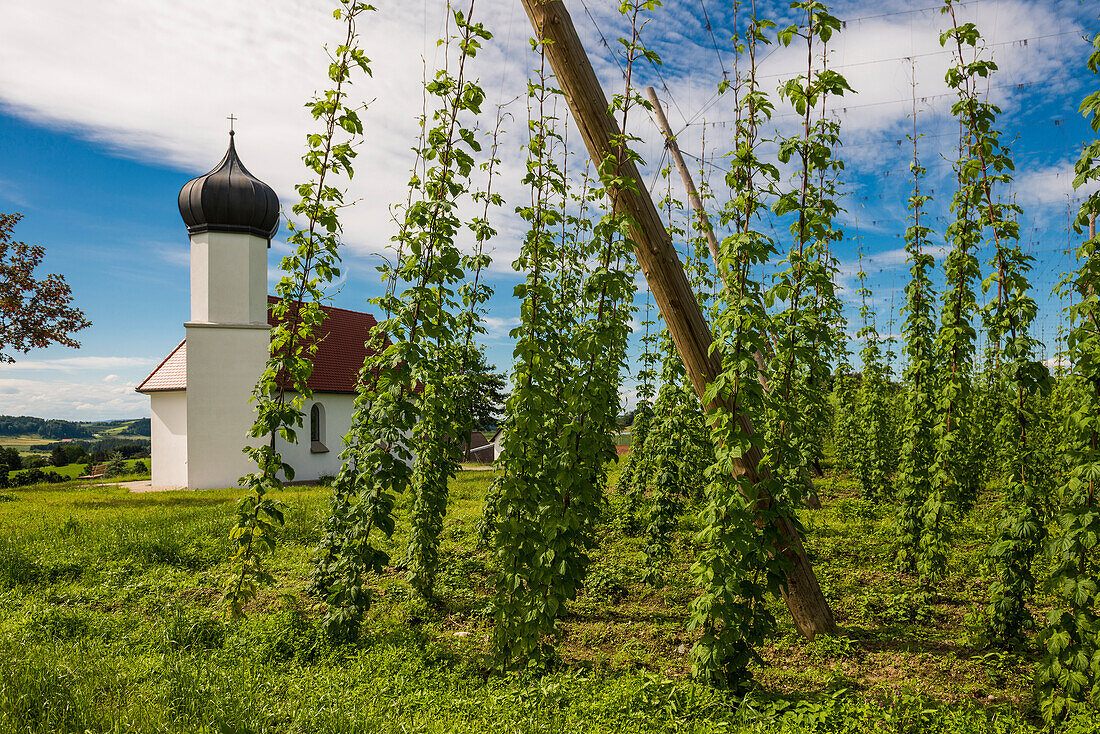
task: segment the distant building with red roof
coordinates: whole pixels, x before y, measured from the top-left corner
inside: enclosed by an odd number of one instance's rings
[[[186,183],[179,195],[179,209],[189,232],[191,244],[191,320],[184,324],[186,336],[136,389],[151,398],[152,485],[163,487],[210,488],[236,486],[239,478],[255,469],[242,449],[265,439],[248,436],[256,416],[250,395],[267,362],[271,328],[277,325],[269,307],[279,300],[267,294],[267,250],[278,225],[278,200],[271,188],[251,175],[238,159],[232,136],[226,155],[213,171]],[[292,443],[278,438],[277,447],[294,470],[294,480],[311,480],[338,473],[341,442],[350,426],[358,377],[367,353],[365,343],[376,320],[369,314],[323,305],[324,315],[309,383],[314,397],[305,405],[306,421]]]

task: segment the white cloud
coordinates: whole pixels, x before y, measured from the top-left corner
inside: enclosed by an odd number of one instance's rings
[[[157,361],[150,358],[88,355],[45,359],[25,359],[0,366],[0,414],[23,415],[71,420],[96,420],[149,415],[149,397],[134,392],[134,388]]]
[[[149,397],[134,392],[135,383],[78,383],[69,381],[29,379],[0,377],[0,413],[64,419],[96,420],[145,416],[149,414]]]
[[[1063,210],[1070,199],[1079,201],[1085,193],[1084,187],[1079,193],[1074,191],[1072,184],[1074,177],[1074,161],[1064,160],[1051,165],[1030,168],[1018,172],[1015,177],[1014,188],[1016,202],[1026,208],[1037,206],[1053,206]]]
[[[328,84],[323,43],[334,47],[343,34],[327,3],[272,2],[259,5],[241,0],[199,0],[181,5],[124,0],[100,6],[64,1],[56,4],[7,3],[0,38],[0,103],[10,111],[38,123],[65,127],[124,154],[173,165],[197,174],[210,168],[225,151],[228,113],[237,114],[237,149],[250,170],[276,188],[285,209],[297,198],[293,186],[306,176],[300,160],[305,134],[317,127],[302,104]],[[434,43],[443,14],[441,6],[391,3],[359,20],[362,46],[372,60],[373,78],[358,78],[350,91],[352,103],[373,102],[363,116],[368,129],[347,199],[359,202],[344,214],[346,238],[354,252],[365,254],[388,246],[392,227],[388,208],[405,191],[422,101],[419,92],[424,58],[432,69],[440,52]],[[527,24],[521,13],[502,27],[510,2],[479,2],[477,13],[503,40],[489,44],[470,67],[492,94],[490,103],[516,96],[526,85],[524,53]],[[505,157],[514,165],[508,175],[518,183],[515,149],[520,141],[512,137]]]
[[[155,243],[153,249],[168,263],[174,266],[185,268],[189,268],[190,264],[190,252],[186,247],[161,243]]]
[[[89,356],[74,357],[33,360],[35,359],[21,360],[0,366],[0,374],[16,371],[51,371],[82,372],[98,370],[111,370],[121,368],[136,368],[155,364],[152,358],[136,357]]]
[[[520,319],[515,317],[505,318],[487,316],[483,319],[486,330],[485,338],[488,340],[506,340],[510,339],[509,333],[515,327],[519,325]]]
[[[865,272],[869,272],[877,270],[894,268],[904,264],[907,258],[907,254],[903,247],[865,256],[862,261],[862,267]],[[838,275],[843,279],[857,276],[861,266],[859,258],[852,258],[839,263]]]
[[[201,0],[179,3],[116,0],[104,4],[61,0],[50,3],[5,2],[0,34],[0,106],[35,123],[69,129],[122,154],[181,169],[180,181],[210,168],[225,152],[227,114],[237,114],[237,149],[253,173],[273,185],[286,208],[296,199],[294,185],[303,179],[303,138],[315,125],[302,103],[326,86],[324,44],[336,45],[341,31],[326,2]],[[837,101],[832,110],[843,122],[850,197],[844,203],[863,232],[896,231],[905,218],[907,183],[910,98],[914,78],[921,108],[922,151],[932,189],[946,184],[942,155],[950,148],[953,132],[943,76],[949,58],[937,41],[945,20],[933,9],[912,10],[912,1],[888,0],[878,4],[841,0],[834,12],[850,21],[831,45],[830,65],[846,74],[857,94]],[[347,200],[358,202],[342,214],[349,251],[344,270],[374,267],[364,256],[386,250],[394,229],[390,207],[403,199],[423,102],[420,92],[423,71],[437,66],[444,14],[441,3],[386,3],[360,20],[361,44],[372,61],[373,77],[356,79],[351,101],[372,103],[362,116],[367,131]],[[1049,106],[1054,117],[1077,114],[1063,103],[1078,81],[1064,70],[1081,68],[1085,48],[1074,41],[1084,11],[1072,0],[987,0],[962,6],[960,19],[977,21],[1000,68],[989,93],[1012,114]],[[706,153],[728,149],[733,100],[727,94],[708,107],[721,72],[695,3],[670,3],[644,31],[645,41],[667,61],[661,80],[643,63],[636,70],[636,80],[659,88],[682,150],[702,154],[704,127],[686,122],[708,120]],[[475,14],[496,34],[467,69],[480,79],[487,95],[482,126],[491,126],[494,105],[522,95],[533,59],[526,46],[531,27],[516,0],[479,0]],[[521,184],[526,118],[524,99],[508,107],[514,117],[505,127],[496,186],[510,204],[494,215],[500,235],[491,244],[496,274],[508,271],[524,227],[510,209],[529,195]],[[587,14],[591,12],[610,45],[626,30],[612,3],[591,3],[584,11],[570,2],[575,24],[607,93],[622,87],[619,69]],[[1019,200],[1050,209],[1064,206],[1064,160],[1045,169],[1021,169],[1016,186]],[[647,113],[636,108],[630,126],[649,165],[641,174],[649,185],[662,155],[663,143]],[[780,80],[802,71],[803,50],[771,47],[761,70],[765,89],[773,93]],[[710,7],[716,38],[731,69],[732,10]],[[900,249],[886,249],[868,258],[873,267],[899,271],[905,262]],[[573,168],[583,168],[584,154],[568,112],[556,110],[573,147]],[[516,320],[499,311],[489,315],[489,338],[503,341]],[[179,247],[153,243],[164,261],[182,267],[187,253]],[[777,123],[787,131],[798,122],[781,105]],[[273,242],[271,278],[278,277],[273,265],[286,244]],[[772,15],[789,13],[785,2],[761,8]],[[15,185],[0,180],[0,197],[12,197]],[[82,367],[42,364],[40,370],[76,370]],[[721,172],[708,173],[721,197]],[[848,283],[855,272],[847,261],[843,272]],[[683,199],[674,176],[672,193]]]
[[[870,273],[874,271],[895,269],[903,266],[907,263],[908,253],[904,248],[895,248],[864,256],[862,266],[864,271]],[[838,274],[841,278],[855,277],[859,273],[860,264],[858,258],[853,257],[840,262]],[[949,248],[945,245],[936,245],[924,248],[925,254],[931,254],[938,259],[947,254]]]
[[[0,179],[0,200],[5,200],[17,208],[22,209],[29,208],[30,203],[23,195],[20,190],[20,187],[13,182],[4,179]]]
[[[33,121],[68,127],[119,152],[201,173],[217,161],[226,145],[226,114],[238,115],[238,150],[252,171],[272,184],[288,207],[305,172],[299,160],[304,136],[314,125],[302,103],[326,85],[323,43],[335,44],[341,32],[326,3],[271,2],[260,5],[242,0],[197,0],[183,4],[120,0],[104,4],[62,0],[52,3],[7,3],[0,35],[0,105]],[[361,44],[371,58],[374,74],[351,87],[352,102],[373,102],[363,116],[367,130],[348,197],[358,204],[345,212],[345,237],[356,254],[384,250],[393,231],[389,207],[402,199],[416,137],[415,117],[422,112],[421,77],[437,65],[444,12],[437,4],[390,3],[360,19]],[[844,72],[859,95],[836,103],[852,147],[845,151],[850,158],[881,156],[880,145],[861,152],[859,139],[872,133],[895,132],[908,116],[913,58],[919,92],[936,116],[947,117],[950,102],[934,103],[946,90],[942,76],[948,56],[939,45],[938,32],[945,21],[934,11],[922,11],[849,22],[831,45],[830,64]],[[1081,53],[1068,42],[1078,25],[1064,22],[1057,6],[1012,0],[966,4],[962,20],[975,16],[1002,68],[993,97],[1010,106],[1025,95],[1043,94],[1043,86],[1016,88],[1049,78]],[[663,77],[672,92],[668,113],[677,130],[711,98],[721,73],[694,7],[673,5],[657,14],[644,36],[668,61]],[[532,59],[526,49],[530,27],[513,0],[482,0],[475,12],[496,35],[469,66],[488,94],[485,125],[491,125],[492,106],[522,94]],[[510,108],[514,116],[504,135],[499,186],[510,202],[523,201],[521,149],[526,115],[522,99]],[[608,92],[619,91],[619,70],[587,16],[574,8],[574,20]],[[793,47],[771,52],[761,68],[765,89],[802,70],[803,51]],[[506,269],[515,253],[519,226],[509,211],[496,242],[496,269]],[[648,115],[638,109],[631,126],[645,138],[641,153],[654,165],[660,160],[660,138]],[[623,22],[610,6],[590,9],[609,42],[624,31]],[[680,145],[689,152],[700,149],[700,127],[683,130]],[[730,99],[723,98],[704,115],[712,121],[731,118]],[[853,1],[836,8],[842,18],[864,14],[867,6]],[[661,83],[643,63],[636,73],[643,83]],[[1014,41],[1051,34],[1052,40],[1024,46]],[[730,21],[717,10],[712,20],[720,26]],[[171,252],[164,257],[178,264],[181,256]],[[716,37],[727,48],[728,30]]]
[[[868,283],[885,273],[900,273],[907,268],[907,251],[903,248],[895,248],[864,256],[862,265],[863,271],[868,275]],[[858,277],[860,266],[858,258],[854,255],[839,262],[836,280],[838,294],[849,305],[860,305],[864,300],[856,294],[859,288]],[[900,307],[900,301],[893,303],[895,296],[902,297],[890,291],[883,292],[872,288],[874,294],[866,300],[872,308],[894,304],[895,307]],[[949,248],[945,245],[928,246],[925,251],[937,258],[945,256]]]

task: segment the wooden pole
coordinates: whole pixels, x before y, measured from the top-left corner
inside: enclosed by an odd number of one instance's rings
[[[660,103],[652,86],[647,88],[646,93],[652,105],[658,126],[665,138],[667,147],[676,165],[689,199],[690,204],[705,234],[708,246],[717,272],[721,272],[718,241],[694,184],[690,171],[687,167]],[[757,380],[765,390],[769,389],[768,380],[765,370],[765,358],[759,350],[752,353],[758,369]],[[773,351],[771,334],[765,333],[765,346],[770,355]]]
[[[704,232],[716,271],[720,272],[718,241],[694,184],[690,171],[687,166],[653,87],[647,87],[646,94],[650,101],[658,126],[666,140],[666,145],[677,168],[689,199],[690,204],[700,224],[700,229]],[[767,375],[765,357],[757,349],[752,355],[758,369],[757,380],[766,391],[770,389]],[[811,509],[821,509],[820,499],[814,488],[812,479],[808,472],[805,478],[808,492],[805,499],[807,507]],[[764,333],[765,345],[769,354],[774,353],[771,334]],[[816,457],[812,466],[818,476],[823,476],[823,471]]]
[[[567,102],[593,162],[600,167],[608,157],[619,162],[613,175],[634,185],[608,191],[618,213],[628,215],[636,257],[696,391],[701,399],[707,387],[721,372],[721,355],[711,352],[712,335],[665,228],[633,162],[626,156],[616,156],[622,133],[608,111],[608,103],[562,0],[521,0]],[[798,631],[811,640],[816,634],[836,632],[835,621],[804,550],[797,530],[790,521],[780,517],[774,521],[778,539],[775,551],[787,561],[784,595]],[[758,466],[763,454],[754,446],[735,467],[754,485],[763,477]],[[751,434],[753,430],[749,417],[734,413],[741,430]],[[733,406],[716,401],[703,407],[712,412],[717,406],[733,412]],[[773,498],[762,493],[757,504],[766,511]]]
[[[679,173],[688,196],[689,202],[699,221],[700,227],[705,234],[708,246],[716,267],[718,269],[720,260],[717,240],[690,174],[655,91],[653,87],[647,87],[646,94],[652,105],[653,112],[659,127],[665,138],[667,147]]]

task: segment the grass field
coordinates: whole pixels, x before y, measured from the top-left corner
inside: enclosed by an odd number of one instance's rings
[[[150,459],[131,459],[123,461],[128,471],[126,475],[113,478],[109,481],[115,482],[122,481],[127,481],[149,477],[149,473],[148,468],[150,463]],[[82,475],[85,467],[91,462],[83,463],[71,464],[59,467],[49,466],[43,467],[42,471],[47,472],[52,471],[64,477],[72,479]],[[145,466],[147,470],[143,473],[135,473],[132,471],[134,466],[140,460]],[[21,470],[17,472],[12,472],[12,476],[19,474],[27,470]]]
[[[114,487],[37,487],[0,493],[0,732],[433,732],[456,731],[514,732],[727,731],[778,732],[1027,732],[1036,728],[1030,701],[1031,651],[1010,654],[980,649],[981,620],[975,613],[986,600],[980,558],[989,541],[995,494],[981,502],[961,534],[943,586],[930,598],[914,594],[915,580],[891,571],[889,509],[861,501],[846,478],[819,481],[824,509],[803,514],[808,550],[843,632],[808,644],[795,634],[781,601],[773,607],[780,624],[755,671],[759,686],[742,702],[687,678],[692,637],[683,626],[693,589],[688,572],[695,519],[686,517],[666,586],[653,589],[641,584],[641,539],[627,535],[619,496],[611,494],[588,587],[562,624],[562,663],[545,676],[502,676],[491,672],[485,661],[490,624],[487,607],[492,554],[475,548],[475,526],[492,472],[464,471],[452,483],[452,506],[442,538],[442,566],[435,603],[416,598],[397,569],[377,580],[379,595],[361,639],[349,644],[328,640],[318,625],[319,601],[303,595],[327,502],[324,488],[288,488],[277,495],[288,507],[286,528],[273,561],[276,583],[263,590],[243,621],[224,621],[218,599],[228,573],[226,536],[238,490],[133,494]],[[1058,731],[1100,731],[1100,724],[1083,717]],[[390,556],[400,559],[404,526],[400,519]]]

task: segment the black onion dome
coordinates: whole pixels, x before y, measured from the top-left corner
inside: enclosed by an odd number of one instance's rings
[[[237,156],[231,131],[229,148],[220,163],[211,171],[186,183],[181,189],[178,199],[179,210],[190,234],[207,232],[245,233],[270,240],[279,227],[279,202],[273,188],[251,175]]]

